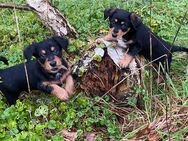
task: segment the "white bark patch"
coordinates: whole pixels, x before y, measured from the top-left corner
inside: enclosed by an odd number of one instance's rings
[[[119,64],[118,63],[120,59],[124,57],[125,51],[127,47],[126,43],[121,39],[116,40],[118,41],[118,42],[117,46],[113,47],[115,46],[111,46],[111,43],[107,41],[104,41],[104,44],[107,46],[107,50],[108,54],[115,64],[120,68]],[[133,78],[133,76],[136,76],[137,77],[138,83],[139,85],[140,83],[139,75],[138,66],[135,59],[133,59],[129,65],[130,66],[128,66],[131,72]]]
[[[75,30],[69,23],[61,13],[50,4],[48,0],[27,0],[28,5],[33,8],[45,26],[49,28],[57,35],[62,36],[67,35],[71,37],[76,38],[77,36],[77,34]]]

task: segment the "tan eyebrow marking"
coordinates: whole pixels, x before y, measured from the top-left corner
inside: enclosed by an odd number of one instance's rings
[[[52,46],[50,49],[52,50],[50,51],[54,51],[55,49],[56,48]]]
[[[46,54],[46,51],[45,50],[41,50],[42,54]]]
[[[126,22],[122,21],[121,24],[124,24]]]

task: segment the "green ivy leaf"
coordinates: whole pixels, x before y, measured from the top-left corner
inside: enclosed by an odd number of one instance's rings
[[[50,120],[48,123],[48,128],[51,129],[56,129],[57,127],[57,122],[54,120]]]
[[[67,110],[68,107],[67,106],[65,102],[61,102],[59,107],[59,111],[60,110],[64,111]]]
[[[18,111],[19,112],[23,111],[25,107],[25,106],[22,102],[21,103],[19,99],[18,101],[17,99],[16,104],[15,106]]]
[[[64,138],[58,135],[54,135],[56,136],[52,136],[52,141],[64,141]]]
[[[128,104],[132,106],[136,106],[137,100],[138,99],[134,97],[130,97],[128,100]]]
[[[0,139],[4,137],[5,135],[6,134],[5,129],[0,129]]]
[[[48,114],[48,107],[49,106],[44,105],[40,106],[40,107],[36,109],[34,114],[36,117],[43,116],[47,116]]]
[[[99,102],[102,98],[98,96],[96,96],[95,99],[96,102]]]
[[[36,132],[38,133],[42,133],[43,129],[45,129],[47,126],[46,122],[45,124],[37,124],[35,128]]]
[[[21,140],[23,140],[27,138],[28,134],[28,132],[23,131],[19,134],[21,134],[20,137]]]
[[[93,59],[98,62],[101,62],[102,61],[102,57],[99,55],[95,55]]]

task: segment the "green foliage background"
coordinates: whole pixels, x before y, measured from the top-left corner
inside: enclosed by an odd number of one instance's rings
[[[31,141],[40,140],[47,140],[60,141],[64,139],[60,136],[60,131],[65,128],[72,129],[76,128],[78,132],[78,140],[83,140],[83,133],[86,131],[94,131],[95,127],[105,127],[107,130],[106,134],[98,135],[97,140],[102,140],[109,137],[119,140],[124,137],[126,133],[122,134],[116,123],[116,115],[108,109],[109,105],[108,100],[109,98],[102,99],[103,103],[99,107],[96,103],[102,100],[99,97],[93,98],[86,97],[84,93],[78,93],[67,103],[61,102],[55,97],[45,94],[36,94],[24,96],[23,101],[18,100],[16,105],[9,107],[5,104],[3,96],[0,96],[0,140],[6,141],[21,140],[27,140]],[[78,0],[51,0],[51,3],[58,8],[75,28],[79,35],[79,38],[70,42],[69,51],[79,55],[79,51],[87,48],[87,42],[91,39],[95,39],[101,35],[105,35],[108,31],[108,22],[103,20],[103,12],[105,8],[116,7],[125,9],[136,12],[142,19],[145,24],[149,26],[149,0]],[[10,66],[23,62],[23,49],[25,47],[33,42],[41,41],[44,39],[53,35],[40,21],[34,13],[27,11],[22,11],[10,9],[0,9],[0,54],[8,58]],[[172,43],[173,40],[178,28],[181,23],[181,28],[177,38],[175,44],[188,47],[188,13],[182,24],[181,22],[182,18],[187,9],[188,0],[153,0],[152,17],[152,30],[164,39]],[[188,66],[187,58],[180,56],[175,56],[172,66],[172,80],[168,83],[169,90],[165,92],[154,87],[154,94],[160,95],[163,101],[165,98],[164,94],[170,94],[183,100],[182,105],[188,105]],[[25,0],[0,0],[1,3],[6,3],[13,2],[17,4],[25,4]],[[130,113],[130,120],[132,120],[138,116],[136,113]],[[15,20],[15,14],[18,18],[19,33],[18,35],[17,26]],[[182,137],[185,133],[182,129],[182,132],[178,133],[178,137]],[[0,68],[2,69],[8,67],[0,62]],[[150,107],[146,107],[146,112]],[[19,42],[19,34],[21,39]],[[136,90],[141,93],[139,89]]]

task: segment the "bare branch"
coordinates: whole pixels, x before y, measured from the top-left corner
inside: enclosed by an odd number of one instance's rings
[[[20,10],[28,10],[26,11],[35,10],[32,8],[28,5],[22,5],[10,4],[6,4],[0,3],[0,8],[4,8],[15,9],[13,8]]]

